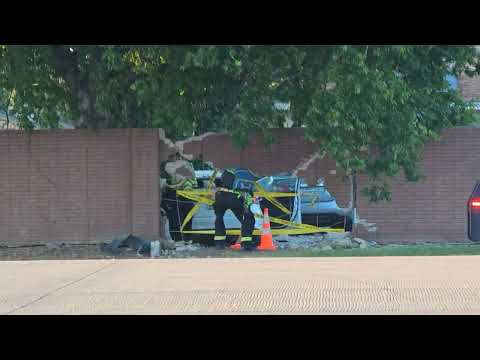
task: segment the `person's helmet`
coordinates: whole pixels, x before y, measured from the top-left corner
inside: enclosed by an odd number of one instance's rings
[[[234,186],[236,176],[235,175],[234,171],[231,169],[227,169],[222,173],[221,180],[222,186],[228,189],[232,190]]]

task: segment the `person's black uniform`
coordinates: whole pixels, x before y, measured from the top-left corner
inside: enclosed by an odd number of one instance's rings
[[[192,190],[198,187],[193,168],[191,174],[184,174],[183,179],[178,180],[171,175],[166,170],[166,166],[168,162],[173,162],[174,158],[170,156],[169,160],[161,164],[162,175],[167,179],[167,185],[164,190],[162,197],[162,202],[161,206],[165,211],[169,221],[169,228],[171,237],[175,242],[182,241],[190,241],[192,236],[189,234],[183,234],[180,230],[183,222],[187,215],[193,208],[195,204],[192,200],[177,195],[177,190]],[[190,219],[186,224],[183,230],[186,231],[191,231],[193,219]],[[176,156],[177,160],[179,159],[178,153]]]
[[[183,241],[191,241],[193,237],[189,234],[184,234],[180,232],[181,225],[186,216],[194,206],[194,202],[181,196],[178,196],[175,190],[167,187],[164,191],[162,197],[162,202],[161,206],[166,212],[169,223],[169,230],[172,240],[176,242]],[[185,226],[184,231],[192,231],[192,223],[193,219],[191,219]]]
[[[241,247],[245,250],[255,250],[256,247],[253,241],[252,235],[254,230],[255,220],[254,216],[250,209],[252,202],[252,193],[232,189],[235,181],[235,175],[231,170],[227,170],[222,174],[221,183],[221,187],[218,188],[215,197],[215,202],[213,206],[216,215],[215,228],[215,246],[220,249],[227,247],[226,238],[226,231],[224,221],[224,215],[227,210],[231,210],[234,214],[241,224]]]

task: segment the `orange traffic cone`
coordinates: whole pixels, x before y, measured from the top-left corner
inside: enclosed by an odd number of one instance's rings
[[[269,214],[268,213],[268,208],[264,208],[264,214],[263,227],[260,241],[260,245],[257,248],[257,250],[266,251],[276,251],[277,249],[278,248],[274,245],[270,226]]]
[[[233,250],[241,250],[241,247],[240,236],[239,239],[235,244],[230,246],[230,249]]]

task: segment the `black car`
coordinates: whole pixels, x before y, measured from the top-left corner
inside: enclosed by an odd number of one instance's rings
[[[468,236],[471,241],[480,241],[480,181],[477,182],[467,204],[468,232]]]

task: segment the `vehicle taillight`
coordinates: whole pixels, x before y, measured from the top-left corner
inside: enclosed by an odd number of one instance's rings
[[[480,209],[480,198],[473,198],[471,201],[471,208]]]

